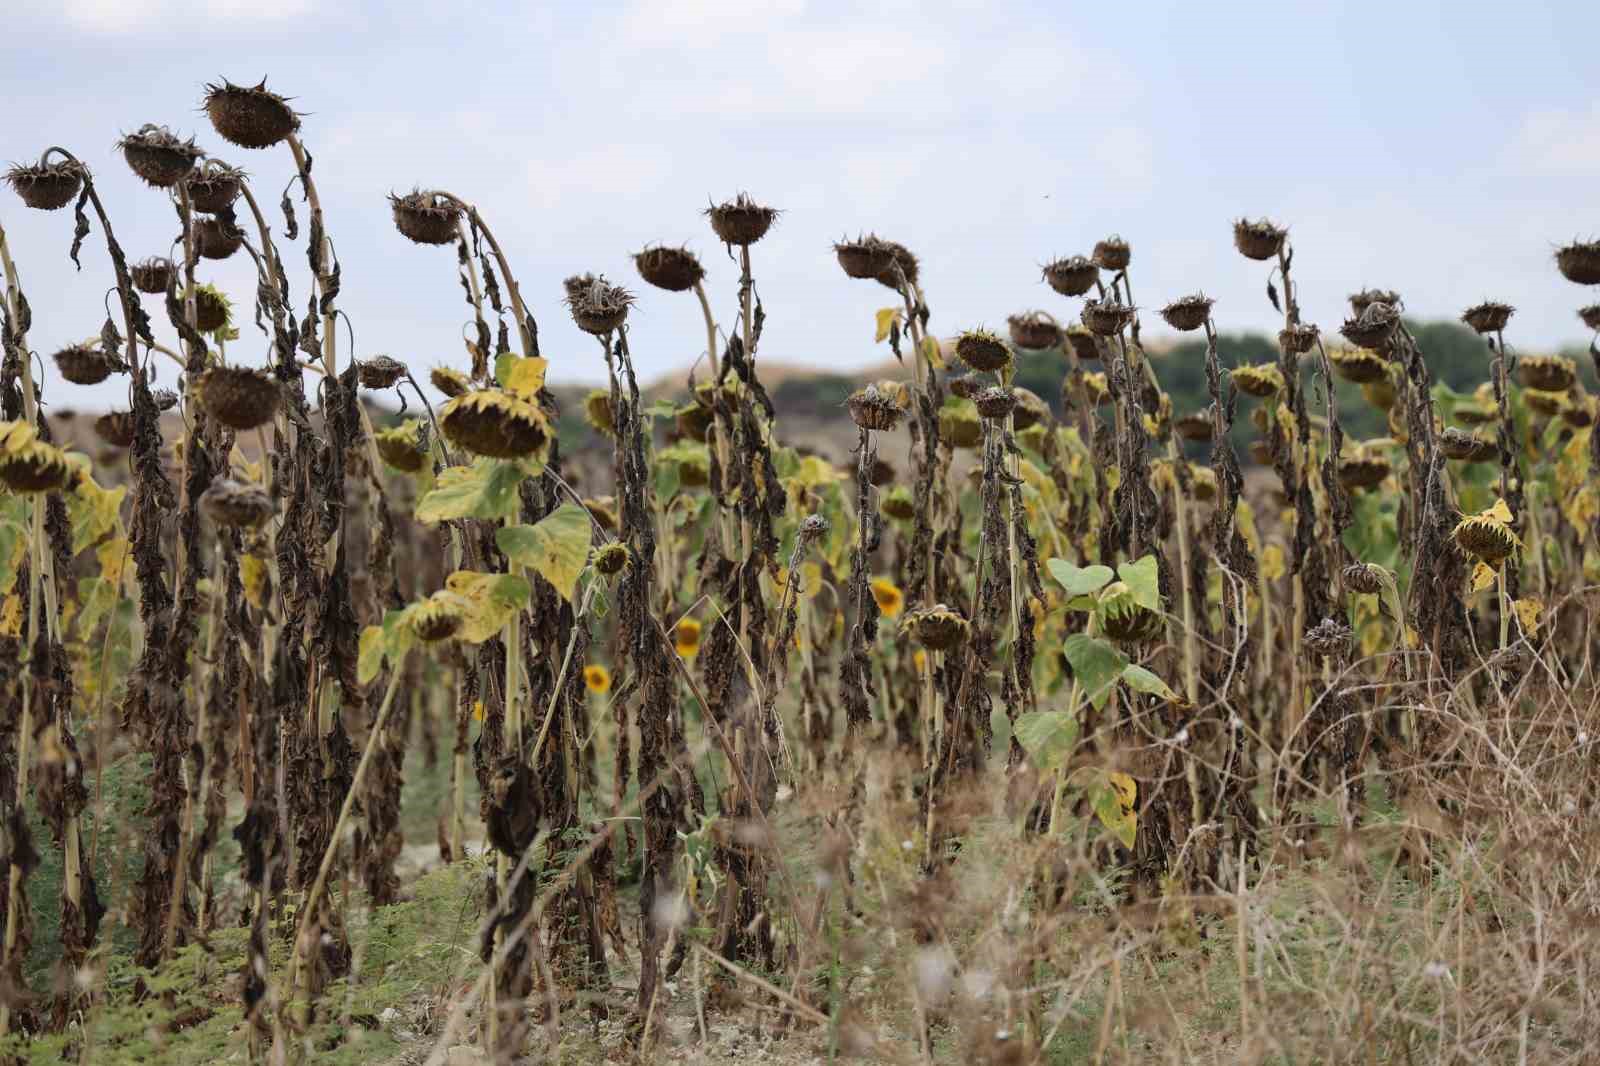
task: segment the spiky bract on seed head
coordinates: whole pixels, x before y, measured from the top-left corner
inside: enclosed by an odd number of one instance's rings
[[[1365,288],[1349,295],[1348,299],[1354,316],[1359,317],[1372,303],[1383,303],[1399,309],[1402,305],[1401,297],[1397,291],[1372,288]]]
[[[1304,645],[1314,655],[1320,658],[1333,658],[1347,653],[1353,642],[1353,634],[1349,626],[1332,618],[1324,618],[1321,622],[1307,630],[1304,635]]]
[[[449,639],[455,636],[463,626],[465,619],[465,611],[459,597],[452,593],[441,591],[412,606],[405,614],[406,623],[415,635],[424,642],[433,643]]]
[[[1014,409],[1015,402],[1011,389],[991,386],[980,390],[972,399],[980,417],[992,421],[1007,419]]]

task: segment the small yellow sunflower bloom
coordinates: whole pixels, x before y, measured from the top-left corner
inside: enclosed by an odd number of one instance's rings
[[[871,591],[881,613],[888,618],[894,618],[899,614],[903,605],[903,594],[899,588],[886,578],[876,578],[871,583]]]
[[[674,628],[673,633],[676,653],[682,658],[691,659],[698,653],[701,636],[701,625],[696,619],[685,618],[680,620]]]
[[[608,692],[611,684],[611,679],[608,669],[602,665],[593,664],[584,666],[583,676],[586,687],[592,693],[603,695]]]

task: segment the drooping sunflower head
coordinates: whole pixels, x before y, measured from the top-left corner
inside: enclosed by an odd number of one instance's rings
[[[1457,523],[1452,534],[1458,546],[1467,554],[1492,567],[1497,567],[1522,545],[1512,526],[1514,520],[1511,511],[1503,500],[1497,500],[1493,506],[1477,514],[1465,517]]]
[[[921,608],[908,612],[901,623],[901,628],[925,648],[939,651],[956,647],[966,640],[970,630],[969,623],[959,612],[942,603],[934,606]]]
[[[1231,372],[1231,379],[1241,392],[1259,398],[1271,397],[1283,388],[1283,376],[1278,367],[1272,364],[1239,366]]]
[[[1126,643],[1136,643],[1154,639],[1161,634],[1164,622],[1161,615],[1139,603],[1131,587],[1119,580],[1106,585],[1098,595],[1096,609],[1103,632],[1114,640]]]
[[[419,420],[409,420],[402,425],[376,432],[373,438],[376,449],[385,462],[396,469],[408,473],[418,473],[428,464],[428,452],[425,425]]]
[[[539,452],[551,438],[550,427],[542,409],[502,389],[479,389],[449,400],[438,416],[442,431],[455,444],[475,454],[504,459],[520,458]]]
[[[631,558],[628,547],[620,541],[611,541],[594,549],[591,557],[591,561],[596,571],[605,576],[615,575],[627,567]]]
[[[406,621],[417,637],[425,642],[432,643],[449,639],[459,631],[465,619],[464,611],[456,596],[437,593],[415,605],[407,614]]]

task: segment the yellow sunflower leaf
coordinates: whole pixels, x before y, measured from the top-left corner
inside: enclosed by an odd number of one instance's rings
[[[1096,817],[1125,847],[1131,849],[1135,841],[1137,829],[1137,784],[1131,776],[1120,772],[1108,772],[1105,779],[1105,786],[1093,790],[1091,801]]]
[[[532,526],[521,525],[504,527],[496,535],[497,546],[513,561],[531,568],[552,585],[564,599],[571,600],[579,577],[587,564],[591,545],[591,523],[585,508],[572,504],[565,504]]]
[[[1476,593],[1490,587],[1495,583],[1497,576],[1497,571],[1484,562],[1479,561],[1475,566],[1471,576],[1471,590]]]
[[[1477,517],[1485,518],[1509,525],[1513,519],[1512,513],[1503,499],[1497,499],[1491,507],[1480,513]]]
[[[22,602],[20,597],[16,595],[8,595],[0,606],[0,636],[11,637],[20,637],[22,628]]]
[[[507,391],[524,399],[532,399],[544,386],[548,361],[539,357],[520,357],[508,352],[496,358],[495,371],[496,381]]]
[[[446,579],[446,589],[459,595],[463,600],[464,620],[457,638],[470,643],[481,643],[498,633],[518,609],[526,604],[531,593],[528,581],[519,575],[484,573],[463,570],[453,573]]]
[[[268,576],[268,568],[266,562],[254,554],[246,554],[240,558],[240,576],[246,598],[250,605],[258,609],[263,609]]]
[[[1516,600],[1512,605],[1524,633],[1530,635],[1538,629],[1543,611],[1543,605],[1539,600],[1530,597]]]
[[[876,313],[876,326],[875,343],[881,343],[888,338],[893,327],[899,324],[903,320],[903,315],[900,309],[892,307],[879,309]]]
[[[1283,577],[1286,572],[1286,564],[1284,552],[1281,545],[1274,543],[1266,546],[1262,551],[1260,563],[1261,576],[1267,580],[1277,580]]]
[[[946,364],[941,346],[935,337],[924,337],[923,346],[924,355],[928,362],[934,369],[941,370],[946,369]]]

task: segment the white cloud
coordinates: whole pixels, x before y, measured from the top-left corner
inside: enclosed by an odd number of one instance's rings
[[[1509,150],[1510,164],[1517,172],[1552,177],[1600,177],[1600,100],[1595,100],[1587,110],[1552,110],[1535,113],[1526,117]]]
[[[241,26],[280,22],[302,16],[312,10],[312,0],[119,0],[65,0],[60,9],[62,17],[73,28],[94,34],[115,35],[161,31],[176,28],[190,29],[197,24],[214,29],[220,25]]]

